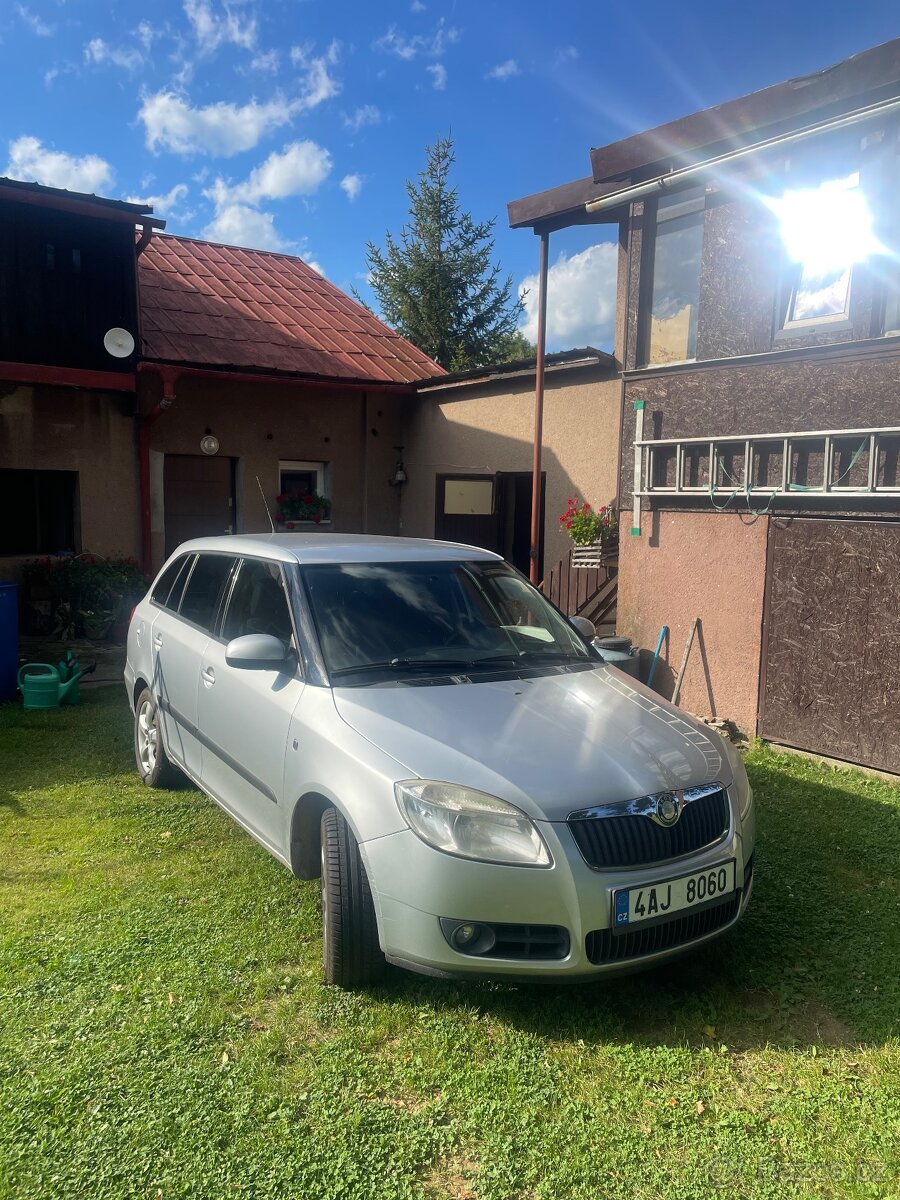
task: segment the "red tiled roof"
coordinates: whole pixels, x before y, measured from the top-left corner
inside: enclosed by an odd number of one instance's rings
[[[145,359],[244,370],[265,370],[338,379],[409,383],[444,373],[429,357],[384,324],[297,257],[165,235],[155,235],[138,259],[143,351]]]

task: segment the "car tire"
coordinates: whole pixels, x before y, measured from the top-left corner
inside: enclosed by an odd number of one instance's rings
[[[384,972],[386,963],[379,943],[374,902],[357,841],[349,825],[337,809],[330,807],[323,814],[321,820],[321,876],[324,974],[326,983],[346,989],[359,988],[376,981]]]
[[[143,783],[150,788],[172,788],[184,779],[183,775],[169,760],[162,742],[158,706],[150,688],[144,688],[138,697],[135,705],[134,722],[134,747],[136,764]]]

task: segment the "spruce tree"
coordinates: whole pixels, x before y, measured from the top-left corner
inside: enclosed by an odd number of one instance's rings
[[[448,370],[466,370],[508,359],[522,304],[513,296],[513,277],[501,278],[501,266],[492,263],[494,220],[476,222],[469,213],[461,212],[457,190],[449,184],[450,169],[455,161],[452,139],[447,137],[426,148],[427,164],[416,180],[405,182],[410,204],[408,221],[397,239],[387,231],[383,250],[368,242],[366,257],[370,282],[386,322]]]

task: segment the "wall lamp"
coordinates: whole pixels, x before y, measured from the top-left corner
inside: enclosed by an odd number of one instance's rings
[[[408,477],[401,455],[398,459],[391,477],[388,481],[389,486],[394,487],[400,487],[408,482]],[[403,446],[398,446],[393,448],[398,451],[398,453],[402,452]]]

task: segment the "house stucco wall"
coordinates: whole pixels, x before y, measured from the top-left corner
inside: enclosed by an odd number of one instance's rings
[[[20,386],[0,397],[0,468],[78,471],[81,550],[105,556],[139,554],[139,519],[138,472],[133,415],[134,396],[127,394],[98,393],[61,387]],[[0,577],[14,578],[26,558],[0,557]]]
[[[219,456],[237,459],[235,532],[268,532],[269,525],[256,477],[275,516],[279,461],[321,461],[327,463],[333,516],[329,525],[302,527],[311,531],[398,533],[400,498],[387,482],[396,461],[401,437],[401,396],[390,393],[300,385],[235,382],[184,377],[177,382],[176,401],[152,424],[151,448],[154,458],[167,454],[200,455],[200,439],[210,430],[220,441]],[[153,475],[153,559],[157,565],[163,560],[165,509],[160,468]],[[141,385],[142,411],[150,411],[161,395],[160,381],[152,375],[144,375]]]
[[[403,456],[410,480],[403,490],[401,531],[405,536],[434,537],[436,475],[449,473],[490,474],[497,472],[530,472],[532,467],[534,407],[534,376],[515,380],[480,382],[423,393],[409,407]],[[608,370],[592,368],[548,374],[545,386],[542,468],[546,474],[544,573],[566,553],[572,543],[560,532],[558,519],[569,497],[576,494],[596,505],[606,504],[615,498],[620,414],[620,382]]]
[[[623,533],[620,539],[617,631],[631,637],[643,650],[644,677],[663,624],[670,630],[655,672],[653,687],[670,699],[694,617],[700,617],[710,676],[712,696],[707,688],[698,640],[692,647],[679,701],[684,708],[701,716],[728,717],[752,736],[756,730],[760,660],[760,635],[764,600],[768,517],[749,522],[734,513],[666,512],[647,514],[641,538]]]

